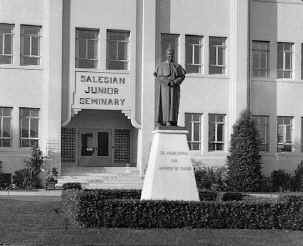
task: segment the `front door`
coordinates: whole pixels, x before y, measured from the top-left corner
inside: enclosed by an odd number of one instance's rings
[[[112,137],[111,130],[91,129],[80,129],[80,141],[79,166],[108,166],[112,164]]]

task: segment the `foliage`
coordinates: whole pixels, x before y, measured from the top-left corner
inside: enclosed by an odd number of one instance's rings
[[[56,168],[51,168],[53,169],[49,172],[46,180],[46,184],[51,183],[57,183],[57,180],[58,172]]]
[[[34,147],[32,151],[31,156],[29,159],[25,160],[26,167],[23,169],[16,171],[13,177],[13,183],[19,188],[29,189],[36,188],[41,188],[41,181],[38,176],[39,175],[41,171],[41,167],[43,164],[44,160],[44,156],[42,155],[42,151],[38,148]]]
[[[11,184],[11,174],[9,173],[0,173],[0,189],[4,189],[8,188]]]
[[[302,199],[297,198],[291,199],[281,202],[264,202],[260,203],[239,201],[225,202],[206,202],[170,201],[141,201],[137,199],[103,199],[95,195],[92,191],[84,190],[65,190],[62,197],[63,201],[63,212],[75,223],[84,227],[118,227],[141,228],[179,228],[183,227],[202,228],[228,228],[251,229],[280,229],[303,230],[303,204]]]
[[[274,192],[290,191],[292,182],[291,174],[288,173],[284,170],[280,169],[278,170],[274,170],[271,174],[270,179],[271,177],[271,182],[272,188],[270,189]]]
[[[65,183],[62,185],[62,189],[64,190],[73,189],[80,189],[78,190],[82,189],[81,183],[73,182],[75,183]]]
[[[258,133],[253,120],[249,111],[244,111],[241,115],[240,119],[236,123],[233,127],[233,132],[231,136],[231,141],[230,154],[227,158],[227,168],[228,166],[227,177],[228,188],[232,191],[249,192],[255,192],[260,190],[261,186],[262,179],[261,168],[261,156],[259,153],[259,148],[260,142],[258,138]]]
[[[198,189],[203,190],[203,189],[217,191],[224,191],[226,188],[225,175],[226,177],[226,168],[224,167],[217,168],[213,167],[206,167],[204,168],[200,167],[196,167],[195,170],[195,176]]]
[[[299,164],[294,172],[294,176],[292,178],[292,186],[294,187],[292,187],[294,191],[303,191],[303,161],[301,161],[300,164]]]

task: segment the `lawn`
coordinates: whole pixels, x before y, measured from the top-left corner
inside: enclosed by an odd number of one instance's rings
[[[303,246],[303,232],[293,231],[285,231],[275,230],[271,231],[243,230],[218,230],[196,229],[184,228],[186,229],[172,229],[168,230],[164,229],[145,230],[125,229],[81,229],[71,225],[64,219],[60,210],[60,202],[58,199],[49,197],[22,198],[18,197],[2,197],[0,200],[0,245],[78,245],[93,246],[102,245],[106,246],[115,245],[196,245],[219,246],[272,246]]]

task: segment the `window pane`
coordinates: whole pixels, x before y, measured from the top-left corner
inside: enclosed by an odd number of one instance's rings
[[[21,125],[21,137],[23,138],[27,138],[30,136],[28,135],[29,129],[29,123],[28,119],[23,119]]]
[[[36,118],[32,118],[30,121],[31,124],[30,135],[31,138],[38,138],[38,119]]]
[[[88,46],[88,58],[91,59],[96,59],[97,57],[97,42],[94,40],[88,40],[87,44]]]
[[[200,150],[200,143],[191,143],[191,148],[189,149],[194,150]]]
[[[200,64],[201,62],[201,49],[199,45],[195,45],[194,48],[194,64]]]
[[[98,56],[98,40],[99,30],[93,29],[94,30],[88,29],[77,28],[76,31],[76,63],[76,67],[79,68],[93,68],[97,67],[98,61],[97,62]]]
[[[219,48],[218,51],[218,65],[224,65],[224,49],[223,48]]]
[[[21,65],[39,65],[40,63],[40,62],[39,58],[33,57],[22,57],[21,60]]]
[[[221,124],[217,125],[217,141],[223,141],[223,126],[224,125]]]
[[[209,125],[209,141],[215,141],[215,124],[212,122],[210,122]]]
[[[40,28],[42,27],[38,26],[22,25],[21,28],[21,33],[25,34],[38,35],[40,31]]]
[[[128,68],[128,42],[130,33],[128,31],[108,30],[107,33],[107,56],[106,67],[107,69],[116,70],[127,70]]]
[[[11,139],[1,139],[0,142],[0,147],[11,147]]]
[[[212,47],[211,46],[209,55],[210,59],[210,64],[212,65],[216,65],[216,48]]]
[[[128,49],[128,43],[123,42],[119,42],[118,45],[118,59],[121,60],[128,60],[128,52],[127,47]]]
[[[285,56],[285,68],[287,69],[291,69],[292,67],[292,60],[291,53],[286,53]]]
[[[39,56],[39,37],[32,37],[32,48],[31,53],[32,51],[31,55],[35,56]]]
[[[82,39],[81,38],[78,42],[79,46],[79,51],[78,49],[79,57],[80,58],[86,58],[86,40]]]
[[[10,125],[11,119],[9,118],[3,118],[3,135],[1,136],[6,137],[10,137]]]
[[[192,129],[191,125],[192,127],[191,122],[191,115],[187,113],[185,113],[185,126],[188,132],[187,135],[187,140],[190,141],[191,141],[191,135]]]
[[[12,54],[12,37],[9,33],[8,35],[5,35],[4,50],[4,54]]]
[[[193,135],[194,139],[192,140],[196,141],[200,141],[200,124],[198,123],[194,123],[194,134]]]
[[[28,55],[29,57],[30,53],[30,37],[28,36],[24,36],[23,41],[24,42],[23,45],[23,55]]]

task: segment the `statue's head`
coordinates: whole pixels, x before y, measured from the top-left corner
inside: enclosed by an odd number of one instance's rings
[[[175,52],[173,48],[169,47],[168,47],[166,51],[166,55],[168,63],[169,62],[173,62],[174,60],[174,56]]]

